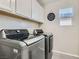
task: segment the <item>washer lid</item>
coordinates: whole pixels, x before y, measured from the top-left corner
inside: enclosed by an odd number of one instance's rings
[[[34,38],[28,40],[24,40],[24,42],[28,45],[34,44],[35,43],[39,41],[40,40],[45,39],[46,38],[42,35],[40,36],[38,36]]]

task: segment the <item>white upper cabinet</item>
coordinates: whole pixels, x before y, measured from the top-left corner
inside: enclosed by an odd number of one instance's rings
[[[0,0],[0,7],[7,9],[11,8],[10,7],[10,0]]]
[[[39,21],[43,21],[44,17],[43,19],[44,15],[44,11],[43,7],[39,4],[37,0],[32,0],[32,18]]]
[[[39,9],[38,16],[40,21],[44,21],[44,8],[39,5]]]
[[[11,10],[15,12],[16,8],[16,0],[11,0],[10,4],[10,8],[13,9]]]
[[[16,13],[18,13],[22,15],[27,17],[31,17],[31,0],[16,0]]]
[[[43,19],[44,15],[44,8],[39,4],[37,0],[0,0],[0,10],[3,10],[3,12],[7,12],[9,14],[15,14],[13,15],[18,16],[24,19],[28,19],[36,22],[42,23],[42,22],[44,18]]]

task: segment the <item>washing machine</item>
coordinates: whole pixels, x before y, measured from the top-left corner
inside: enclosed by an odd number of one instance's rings
[[[0,59],[45,59],[45,37],[44,36],[40,34],[35,36],[35,35],[29,33],[29,30],[25,29],[4,29],[0,31]]]
[[[29,34],[28,30],[24,29],[20,30],[22,29],[4,29],[0,31],[0,59],[29,59],[28,54],[28,49],[25,50],[26,44],[22,41],[28,38]],[[25,53],[25,57],[24,55]],[[26,56],[27,56],[27,57],[26,58]]]

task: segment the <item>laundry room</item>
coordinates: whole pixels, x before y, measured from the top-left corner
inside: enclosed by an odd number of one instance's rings
[[[77,0],[0,0],[0,59],[79,59],[79,25],[79,7],[79,1]]]

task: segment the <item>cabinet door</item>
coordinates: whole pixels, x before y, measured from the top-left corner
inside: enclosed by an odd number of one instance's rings
[[[16,0],[11,0],[10,7],[12,10],[13,11],[15,11],[16,5]]]
[[[40,21],[44,21],[44,8],[39,5],[38,4],[39,8],[38,16],[40,20]]]
[[[31,0],[16,0],[16,12],[18,12],[18,13],[28,17],[31,17]]]
[[[10,0],[0,0],[0,6],[4,8],[10,8]]]
[[[43,13],[44,15],[44,10],[42,6],[41,8],[41,5],[36,1],[38,0],[32,0],[32,17],[33,19],[42,21],[44,16]]]

